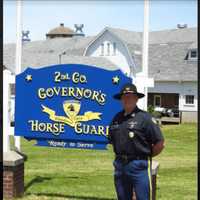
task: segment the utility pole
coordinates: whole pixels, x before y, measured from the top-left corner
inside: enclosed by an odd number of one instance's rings
[[[148,57],[149,41],[149,0],[144,0],[144,21],[143,38],[143,47],[142,68],[142,72],[145,79],[149,78],[148,77]],[[144,95],[145,93],[144,101],[144,105],[143,109],[147,111],[148,97],[148,85],[144,85]]]
[[[21,68],[22,52],[22,0],[17,0],[16,2],[17,8],[16,31],[16,63],[15,76],[17,76],[20,72],[21,74]],[[20,136],[15,136],[15,146],[20,152]]]

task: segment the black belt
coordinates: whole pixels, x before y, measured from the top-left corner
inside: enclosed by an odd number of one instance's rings
[[[148,156],[140,156],[126,155],[122,155],[120,154],[119,156],[119,154],[115,156],[116,159],[121,161],[127,163],[134,160],[148,160]]]

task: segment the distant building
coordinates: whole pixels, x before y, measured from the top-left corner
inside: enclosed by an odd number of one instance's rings
[[[112,69],[120,68],[123,72],[136,78],[140,75],[142,62],[142,32],[137,32],[125,30],[117,28],[106,27],[96,36],[90,37],[82,35],[82,37],[74,37],[77,33],[61,24],[60,27],[51,30],[47,35],[47,40],[27,42],[23,45],[23,49],[22,68],[31,67],[35,68],[45,66],[61,63],[76,63],[87,64]],[[150,32],[149,37],[149,77],[154,78],[154,88],[148,88],[148,105],[152,105],[156,107],[175,108],[181,112],[181,122],[197,122],[197,34],[197,28],[189,28],[185,26],[178,25],[177,29],[154,31]],[[15,44],[4,44],[4,66],[14,74],[15,64]]]
[[[61,22],[60,26],[55,28],[51,30],[46,34],[46,38],[48,39],[59,38],[69,38],[73,37],[74,33],[75,32],[71,29],[67,27],[64,27],[64,24],[62,23]]]

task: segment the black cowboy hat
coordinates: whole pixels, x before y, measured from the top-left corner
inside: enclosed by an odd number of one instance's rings
[[[120,93],[114,95],[113,98],[120,100],[122,95],[125,94],[129,93],[134,94],[138,96],[138,98],[141,98],[145,96],[144,94],[137,92],[137,89],[135,85],[130,83],[128,83],[124,85],[121,90]]]

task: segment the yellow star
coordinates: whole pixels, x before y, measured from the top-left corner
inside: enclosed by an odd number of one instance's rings
[[[32,75],[28,74],[25,79],[27,80],[25,81],[29,81],[27,82],[32,81]]]
[[[118,78],[120,77],[116,76],[112,78],[113,85],[114,84],[118,84],[120,79]]]

